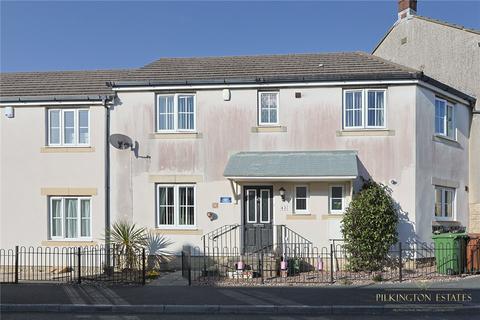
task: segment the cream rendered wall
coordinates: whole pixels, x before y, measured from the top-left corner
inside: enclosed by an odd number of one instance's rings
[[[429,238],[431,231],[430,227],[434,218],[434,186],[432,182],[432,178],[458,185],[456,192],[456,213],[455,220],[461,222],[463,226],[468,226],[468,192],[464,189],[468,184],[469,170],[468,165],[469,152],[468,143],[469,139],[470,107],[457,103],[454,112],[456,127],[456,143],[448,140],[435,138],[435,127],[434,123],[435,111],[435,93],[423,88],[418,88],[416,113],[417,121],[417,136],[416,140],[417,164],[416,184],[417,192],[416,204],[417,210],[416,222],[422,232],[418,236],[424,241]]]
[[[91,130],[90,135],[91,142],[94,152],[71,153],[44,153],[40,151],[46,144],[46,107],[33,107],[15,107],[15,117],[10,119],[5,117],[1,108],[0,126],[0,248],[11,248],[16,245],[35,246],[60,244],[56,242],[48,242],[48,197],[41,194],[41,188],[97,188],[97,195],[92,196],[92,236],[97,241],[102,238],[105,223],[104,208],[104,111],[103,107],[90,107]]]
[[[358,156],[361,163],[360,174],[367,178],[371,176],[378,181],[387,184],[393,178],[399,183],[391,186],[395,199],[399,202],[411,221],[415,221],[415,121],[414,117],[416,90],[414,85],[387,87],[387,126],[390,131],[383,131],[373,136],[343,136],[340,132],[342,128],[342,87],[280,89],[280,125],[286,127],[286,132],[261,133],[251,132],[257,123],[257,89],[232,89],[230,102],[222,99],[222,90],[200,90],[196,92],[197,124],[198,137],[183,139],[167,139],[153,135],[155,114],[155,92],[118,92],[118,103],[112,112],[112,133],[126,134],[139,143],[140,156],[150,155],[151,159],[137,158],[129,151],[112,150],[112,221],[127,218],[149,228],[154,228],[155,206],[154,184],[148,178],[154,175],[178,175],[186,179],[201,176],[201,182],[197,183],[197,232],[187,231],[174,234],[170,231],[164,232],[175,242],[174,249],[186,244],[200,245],[200,236],[222,225],[241,222],[241,203],[224,205],[220,204],[218,209],[212,208],[212,203],[219,201],[219,196],[233,196],[231,185],[223,176],[223,171],[230,155],[238,151],[321,150],[358,150]],[[300,221],[288,220],[288,224],[298,233],[312,236],[318,245],[338,234],[338,221],[320,219],[326,213],[328,197],[318,200],[315,223]],[[218,219],[212,222],[205,216],[209,210],[218,214]],[[281,222],[283,213],[275,209],[275,223]],[[302,92],[302,98],[295,99],[295,92]],[[279,184],[274,183],[274,193],[278,192]],[[319,188],[320,192],[329,192],[324,188]]]
[[[480,155],[480,108],[480,34],[461,30],[440,24],[427,21],[420,18],[411,17],[398,22],[379,46],[375,50],[373,54],[397,63],[424,71],[427,75],[454,87],[477,98],[475,109],[478,113],[473,115],[470,129],[469,149],[470,149],[468,193],[469,197],[470,225],[468,229],[472,232],[480,232],[480,168],[478,155]],[[401,43],[402,38],[406,38],[406,43]]]

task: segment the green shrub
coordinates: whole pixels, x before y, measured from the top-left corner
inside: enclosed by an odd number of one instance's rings
[[[382,269],[386,261],[390,247],[397,242],[397,231],[398,217],[396,207],[391,195],[391,191],[387,186],[368,180],[364,185],[358,194],[354,196],[349,206],[346,210],[340,227],[344,237],[344,248],[349,255],[348,260],[349,267],[354,271],[376,271]]]

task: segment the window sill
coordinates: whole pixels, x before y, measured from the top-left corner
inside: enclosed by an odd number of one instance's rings
[[[41,147],[40,152],[43,153],[82,153],[95,152],[95,148],[93,147],[89,147],[71,146],[67,147],[63,146],[44,146],[46,147]]]
[[[203,230],[201,229],[197,229],[196,227],[192,228],[176,228],[160,227],[156,227],[155,229],[155,233],[159,234],[168,235],[203,235]]]
[[[292,214],[286,215],[286,219],[289,220],[316,220],[318,216],[309,214],[301,213],[295,213],[297,214]]]
[[[149,135],[150,140],[151,139],[198,139],[202,138],[202,134],[198,132],[172,132],[166,133],[156,132],[158,133],[153,133]]]
[[[381,129],[372,129],[366,128],[364,129],[349,129],[337,130],[336,133],[337,136],[395,136],[395,130]]]
[[[268,133],[283,132],[287,132],[287,127],[283,126],[279,126],[273,125],[275,126],[270,126],[264,125],[266,126],[261,125],[261,126],[252,127],[251,130],[252,133]]]
[[[86,240],[78,239],[74,239],[70,240],[68,239],[65,239],[61,240],[52,240],[42,241],[41,244],[43,246],[66,246],[70,247],[81,246],[93,246],[98,244],[97,242],[90,239],[84,239]]]
[[[329,214],[325,214],[321,216],[321,219],[324,220],[334,220],[343,219],[344,215],[343,213],[331,213]]]
[[[453,139],[448,137],[435,134],[434,134],[431,141],[438,142],[454,147],[461,148],[461,146],[459,142]]]

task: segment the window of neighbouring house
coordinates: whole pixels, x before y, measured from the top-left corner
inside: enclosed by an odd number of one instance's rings
[[[436,219],[453,219],[454,213],[455,189],[451,188],[443,187],[439,186],[435,186],[435,209],[434,214]]]
[[[279,92],[259,92],[259,107],[258,114],[259,118],[258,121],[259,125],[278,125],[279,123],[278,115],[279,107]]]
[[[309,195],[308,191],[308,187],[304,185],[300,186],[295,186],[294,211],[295,213],[299,214],[308,212],[308,199]]]
[[[157,95],[157,105],[156,128],[157,132],[195,131],[196,127],[196,118],[195,95],[191,94],[165,94]]]
[[[381,128],[385,128],[385,101],[386,89],[354,89],[352,90],[344,90],[343,116],[344,128],[347,129],[360,129],[365,128],[370,129]]]
[[[195,185],[169,185],[157,184],[157,227],[187,227],[195,225]]]
[[[331,213],[343,213],[344,209],[344,186],[331,186],[330,189],[330,194],[329,209]]]
[[[47,131],[48,139],[48,146],[86,146],[90,144],[90,130],[89,109],[48,109],[48,133]]]
[[[435,133],[439,135],[454,139],[455,137],[454,108],[453,104],[450,103],[443,99],[436,98],[435,103]]]
[[[50,217],[49,221],[50,239],[91,239],[91,198],[85,197],[50,197]]]

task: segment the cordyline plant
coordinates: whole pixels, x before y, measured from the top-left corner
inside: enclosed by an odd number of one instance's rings
[[[397,211],[393,200],[391,196],[391,190],[385,185],[370,181],[366,181],[360,192],[354,196],[349,206],[346,210],[342,221],[341,228],[344,239],[344,247],[349,256],[348,261],[349,267],[354,271],[378,271],[382,270],[388,257],[389,250],[393,244],[397,243],[398,237],[397,229],[398,219]]]
[[[108,238],[110,243],[114,248],[114,256],[119,264],[128,269],[132,269],[137,266],[139,261],[141,261],[142,249],[147,245],[146,229],[137,226],[126,221],[121,221],[113,223],[111,230],[106,230],[107,240]]]

